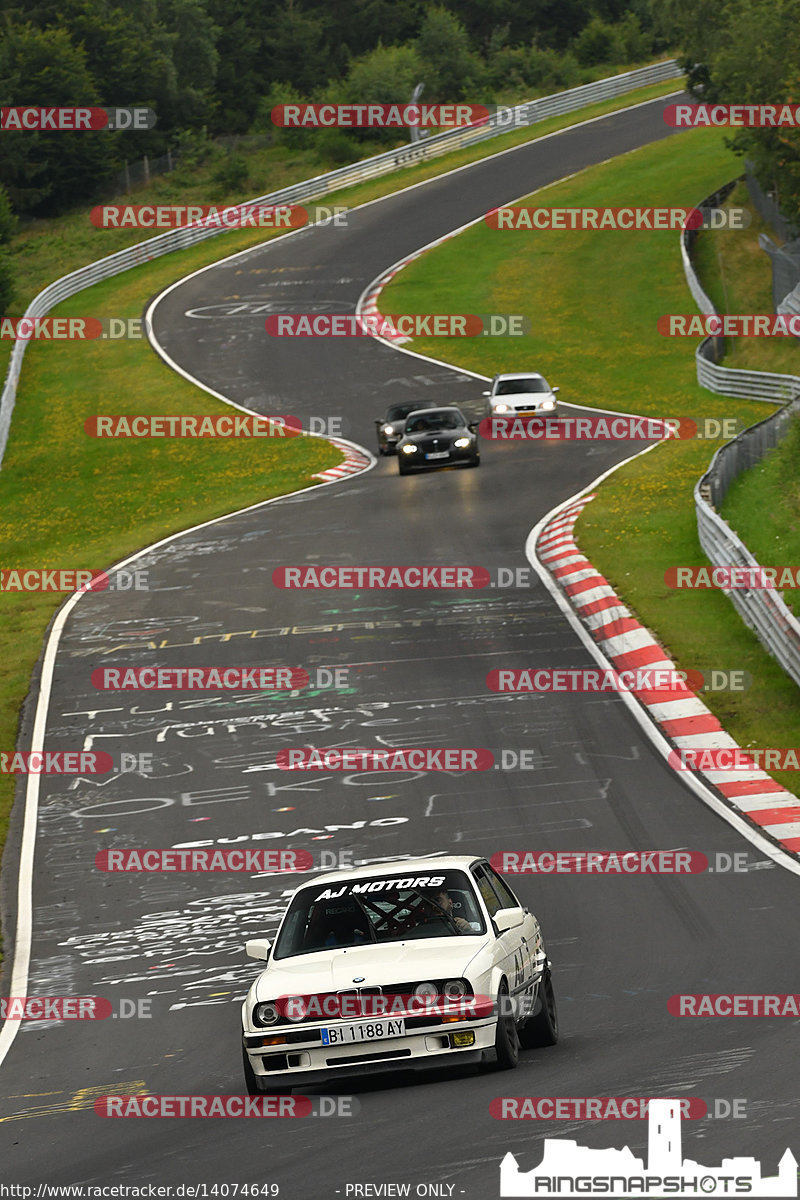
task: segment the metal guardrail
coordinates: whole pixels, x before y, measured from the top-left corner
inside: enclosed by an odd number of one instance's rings
[[[696,484],[694,494],[699,543],[713,566],[759,567],[757,560],[718,512],[731,484],[741,473],[757,464],[785,435],[790,420],[800,416],[800,377],[720,367],[716,361],[724,348],[724,339],[711,337],[703,340],[696,351],[697,377],[701,385],[716,393],[783,404],[782,408],[743,432],[716,452],[706,472]],[[788,608],[777,589],[726,589],[726,593],[742,618],[795,682],[800,686],[800,623]],[[681,254],[688,285],[701,311],[709,315],[716,313],[714,305],[704,291],[694,270],[690,252],[697,231],[686,230],[681,232]],[[700,209],[716,206],[735,186],[735,181],[701,202]]]
[[[695,486],[694,492],[699,542],[713,565],[759,567],[756,559],[722,517],[710,505],[719,506],[733,480],[743,471],[759,462],[767,451],[775,446],[785,434],[789,421],[800,418],[800,401],[793,401],[726,444],[715,453],[708,470]],[[742,618],[795,682],[800,686],[800,622],[791,612],[776,589],[730,589],[727,594]]]
[[[782,404],[800,395],[800,376],[723,367],[718,363],[725,351],[725,339],[721,337],[707,337],[700,342],[695,351],[697,381],[700,385],[717,394]],[[681,231],[681,255],[687,284],[700,311],[708,316],[718,311],[703,289],[692,264],[691,249],[698,234],[694,228]],[[733,180],[696,206],[703,211],[718,206],[732,191],[738,180]]]
[[[521,126],[530,125],[642,87],[682,76],[676,60],[668,60],[563,92],[529,101],[504,113],[494,115],[484,124],[451,130],[409,145],[385,152],[231,207],[298,203],[323,196],[333,190],[382,175],[500,135]],[[58,279],[40,292],[29,304],[24,316],[28,318],[43,317],[56,304],[87,287],[167,253],[194,245],[207,238],[228,232],[225,228],[192,225],[168,231],[109,256]],[[0,465],[5,452],[22,364],[27,341],[16,341],[0,399]]]

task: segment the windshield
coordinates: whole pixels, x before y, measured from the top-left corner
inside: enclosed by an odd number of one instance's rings
[[[500,396],[527,393],[541,393],[551,391],[544,377],[537,376],[535,377],[521,377],[513,379],[503,380],[498,382],[495,394]]]
[[[448,411],[434,411],[430,414],[414,416],[407,421],[404,432],[408,434],[441,430],[453,430],[461,428],[465,425],[464,417],[458,412],[450,410]]]
[[[305,887],[293,899],[275,945],[273,958],[278,959],[332,949],[434,937],[455,937],[485,933],[485,925],[471,879],[463,871],[443,870],[419,876],[378,874],[369,877]]]
[[[407,403],[393,405],[389,408],[386,420],[390,422],[403,420],[412,412],[424,406],[417,402],[405,402]]]

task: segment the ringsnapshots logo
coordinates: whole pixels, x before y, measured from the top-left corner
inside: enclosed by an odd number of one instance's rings
[[[0,107],[0,132],[73,132],[107,130],[112,131],[138,131],[154,128],[158,119],[153,109],[145,107],[67,107],[29,106],[25,107]]]
[[[530,1171],[521,1171],[516,1157],[509,1151],[500,1164],[500,1197],[559,1197],[650,1195],[654,1196],[743,1195],[754,1197],[796,1197],[798,1193],[797,1161],[789,1148],[781,1157],[776,1176],[764,1177],[758,1160],[753,1157],[725,1158],[718,1167],[705,1167],[694,1160],[682,1158],[681,1099],[654,1098],[649,1101],[648,1118],[649,1125],[647,1162],[634,1156],[629,1149],[593,1149],[581,1146],[573,1139],[544,1138],[542,1162]]]

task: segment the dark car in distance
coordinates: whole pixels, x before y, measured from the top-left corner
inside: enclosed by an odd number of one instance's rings
[[[414,411],[436,407],[435,402],[429,402],[416,400],[400,402],[390,405],[384,418],[375,421],[379,454],[386,455],[393,453],[402,434],[408,415]]]
[[[469,424],[458,407],[448,406],[411,411],[407,416],[402,435],[397,444],[399,474],[404,475],[413,470],[453,465],[477,466],[481,460],[475,423]]]

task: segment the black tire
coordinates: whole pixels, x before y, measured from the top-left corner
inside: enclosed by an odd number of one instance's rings
[[[258,1088],[255,1074],[252,1068],[248,1054],[243,1043],[242,1048],[243,1068],[245,1083],[248,1095],[253,1096],[263,1095],[263,1092]]]
[[[498,1070],[507,1070],[514,1069],[518,1066],[520,1053],[520,1043],[513,1006],[509,994],[507,985],[504,980],[498,991],[498,1016],[495,1041],[496,1065]]]
[[[409,474],[409,470],[403,465],[402,460],[398,459],[398,469],[399,475],[404,476]]]
[[[559,1038],[559,1031],[556,1001],[550,971],[546,968],[539,990],[534,1013],[524,1023],[519,1032],[520,1044],[526,1049],[555,1045]]]

